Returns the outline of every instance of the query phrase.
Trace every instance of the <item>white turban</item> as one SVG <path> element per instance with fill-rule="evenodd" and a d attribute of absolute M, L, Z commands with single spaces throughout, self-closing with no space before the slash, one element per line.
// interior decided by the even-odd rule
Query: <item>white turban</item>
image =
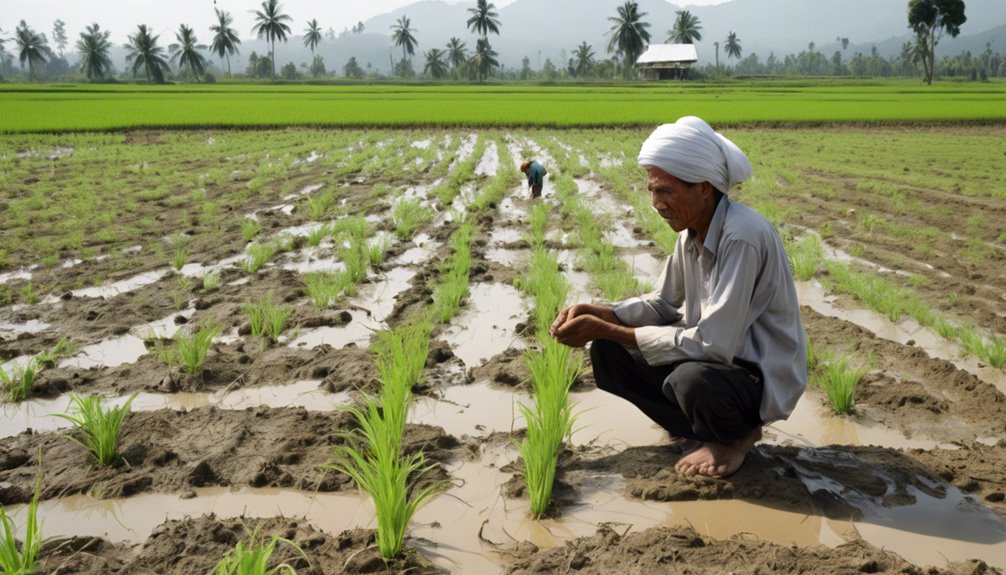
<path fill-rule="evenodd" d="M 664 124 L 655 129 L 642 146 L 637 160 L 640 166 L 655 166 L 687 183 L 709 182 L 718 190 L 726 194 L 732 186 L 752 176 L 752 168 L 745 154 L 731 141 L 715 131 L 702 119 L 692 116 L 681 117 L 675 124 Z"/>

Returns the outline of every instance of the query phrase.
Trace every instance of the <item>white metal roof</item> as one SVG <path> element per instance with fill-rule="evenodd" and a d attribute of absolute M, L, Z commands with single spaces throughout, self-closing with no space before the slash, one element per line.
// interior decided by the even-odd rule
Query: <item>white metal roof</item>
<path fill-rule="evenodd" d="M 697 62 L 697 52 L 694 44 L 651 44 L 643 54 L 636 61 L 637 64 L 652 64 L 664 62 Z"/>

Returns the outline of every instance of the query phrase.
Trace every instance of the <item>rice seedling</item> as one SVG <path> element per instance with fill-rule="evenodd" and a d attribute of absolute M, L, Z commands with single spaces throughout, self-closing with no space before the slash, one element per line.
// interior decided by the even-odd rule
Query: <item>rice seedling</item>
<path fill-rule="evenodd" d="M 286 562 L 277 565 L 270 569 L 268 565 L 280 542 L 291 548 L 306 562 L 308 558 L 301 548 L 289 539 L 275 535 L 267 540 L 258 538 L 261 525 L 253 530 L 246 541 L 238 541 L 232 549 L 228 551 L 216 566 L 213 572 L 216 575 L 296 575 L 295 569 Z"/>
<path fill-rule="evenodd" d="M 69 434 L 65 436 L 87 450 L 98 465 L 106 467 L 112 466 L 119 461 L 118 446 L 122 422 L 129 411 L 132 403 L 140 392 L 136 392 L 129 397 L 123 405 L 106 408 L 103 407 L 104 398 L 97 395 L 71 395 L 71 403 L 74 410 L 74 414 L 51 414 L 55 417 L 59 417 L 71 422 L 75 426 L 75 430 L 82 433 L 82 438 Z"/>
<path fill-rule="evenodd" d="M 365 492 L 370 496 L 374 505 L 377 522 L 376 539 L 380 554 L 386 559 L 393 559 L 402 553 L 405 531 L 414 513 L 443 486 L 437 482 L 431 482 L 422 487 L 417 486 L 426 479 L 436 467 L 436 463 L 429 463 L 421 451 L 405 456 L 400 453 L 401 430 L 405 420 L 398 420 L 400 412 L 381 405 L 376 399 L 364 396 L 362 408 L 346 407 L 356 417 L 359 427 L 350 435 L 348 445 L 337 447 L 333 458 L 325 467 L 347 475 Z"/>
<path fill-rule="evenodd" d="M 308 244 L 313 247 L 316 247 L 320 245 L 322 241 L 332 233 L 332 227 L 326 224 L 324 225 L 320 225 L 311 229 L 308 233 L 306 240 Z"/>
<path fill-rule="evenodd" d="M 212 291 L 219 288 L 222 282 L 222 281 L 218 273 L 211 272 L 204 275 L 202 279 L 202 287 L 204 291 Z"/>
<path fill-rule="evenodd" d="M 241 226 L 242 236 L 246 242 L 250 242 L 259 232 L 261 229 L 261 224 L 256 219 L 248 218 L 242 219 Z"/>
<path fill-rule="evenodd" d="M 369 264 L 372 266 L 376 266 L 382 263 L 388 248 L 388 238 L 383 236 L 367 243 L 367 252 Z"/>
<path fill-rule="evenodd" d="M 331 190 L 326 190 L 315 196 L 307 198 L 308 212 L 312 220 L 319 220 L 325 217 L 330 207 L 334 205 L 335 201 L 335 196 Z"/>
<path fill-rule="evenodd" d="M 260 269 L 275 255 L 280 251 L 275 243 L 271 242 L 269 243 L 257 243 L 249 245 L 246 251 L 246 257 L 240 264 L 241 269 L 250 274 L 254 274 Z"/>
<path fill-rule="evenodd" d="M 854 394 L 862 378 L 868 370 L 868 366 L 851 367 L 849 357 L 823 357 L 818 360 L 821 369 L 815 374 L 815 378 L 820 386 L 825 392 L 831 406 L 838 414 L 849 414 L 853 412 L 855 407 Z"/>
<path fill-rule="evenodd" d="M 18 364 L 14 365 L 9 374 L 0 366 L 0 380 L 3 384 L 6 401 L 11 402 L 19 402 L 25 400 L 29 397 L 38 373 L 41 371 L 36 361 L 33 359 L 23 364 Z"/>
<path fill-rule="evenodd" d="M 549 214 L 549 208 L 547 204 L 543 203 L 537 203 L 532 209 L 529 215 L 530 235 L 530 244 L 535 247 L 543 245 L 544 241 L 546 227 L 548 222 Z"/>
<path fill-rule="evenodd" d="M 35 359 L 40 369 L 55 367 L 56 364 L 60 359 L 74 355 L 78 349 L 78 345 L 65 337 L 61 337 L 53 347 L 43 351 L 36 355 Z"/>
<path fill-rule="evenodd" d="M 0 532 L 0 573 L 7 575 L 30 575 L 35 573 L 35 566 L 42 542 L 41 525 L 38 519 L 38 509 L 41 487 L 41 472 L 39 472 L 35 484 L 33 496 L 27 507 L 24 537 L 19 548 L 15 535 L 16 529 L 12 520 L 6 513 L 4 507 L 0 504 L 0 524 L 3 528 Z"/>
<path fill-rule="evenodd" d="M 340 281 L 344 281 L 344 276 L 340 274 L 325 272 L 314 272 L 302 275 L 302 279 L 305 285 L 305 290 L 318 309 L 323 309 L 327 307 L 338 297 L 341 292 Z"/>
<path fill-rule="evenodd" d="M 377 339 L 372 346 L 383 389 L 398 388 L 409 390 L 420 383 L 428 354 L 430 333 L 432 332 L 432 323 L 427 320 L 405 325 L 393 330 L 385 330 L 377 333 Z"/>
<path fill-rule="evenodd" d="M 279 305 L 274 302 L 270 296 L 264 296 L 256 302 L 246 302 L 243 307 L 250 320 L 251 332 L 254 337 L 264 336 L 271 342 L 276 342 L 284 327 L 287 319 L 294 309 L 290 306 Z"/>
<path fill-rule="evenodd" d="M 787 247 L 791 268 L 796 279 L 803 281 L 807 281 L 813 278 L 820 264 L 823 254 L 823 250 L 818 236 L 811 234 L 806 234 L 799 241 L 790 243 Z"/>
<path fill-rule="evenodd" d="M 41 299 L 40 295 L 36 290 L 32 282 L 28 281 L 21 289 L 21 299 L 23 303 L 31 305 L 38 303 Z"/>
<path fill-rule="evenodd" d="M 526 354 L 527 364 L 530 371 L 534 396 L 534 408 L 519 403 L 519 408 L 527 424 L 527 435 L 519 447 L 524 464 L 525 481 L 531 504 L 531 515 L 539 519 L 546 511 L 551 498 L 558 458 L 563 442 L 572 432 L 575 419 L 568 398 L 569 389 L 582 367 L 582 361 L 571 361 L 573 350 L 548 338 L 540 351 L 532 351 Z"/>
<path fill-rule="evenodd" d="M 445 324 L 458 312 L 464 299 L 468 294 L 468 286 L 471 263 L 471 243 L 473 227 L 469 222 L 465 222 L 455 231 L 450 240 L 450 244 L 453 250 L 451 260 L 441 270 L 442 281 L 436 288 L 434 294 L 434 302 L 429 312 L 434 320 Z"/>
<path fill-rule="evenodd" d="M 188 252 L 186 246 L 177 247 L 171 259 L 170 264 L 173 269 L 177 271 L 181 270 L 185 265 Z"/>
<path fill-rule="evenodd" d="M 434 213 L 433 209 L 428 206 L 423 205 L 419 198 L 401 198 L 393 203 L 391 210 L 392 221 L 395 227 L 395 234 L 401 241 L 411 238 L 415 231 L 432 220 Z"/>
<path fill-rule="evenodd" d="M 174 335 L 172 344 L 168 346 L 157 346 L 154 352 L 157 357 L 169 367 L 176 366 L 193 375 L 201 373 L 203 363 L 214 338 L 222 329 L 217 325 L 209 322 L 203 322 L 195 328 L 193 333 L 188 334 L 181 328 Z"/>

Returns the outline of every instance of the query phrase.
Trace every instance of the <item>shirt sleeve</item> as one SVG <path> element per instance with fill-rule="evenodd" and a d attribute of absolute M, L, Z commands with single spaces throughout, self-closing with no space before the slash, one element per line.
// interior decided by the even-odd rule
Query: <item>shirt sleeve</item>
<path fill-rule="evenodd" d="M 656 285 L 661 287 L 658 291 L 638 297 L 633 297 L 616 304 L 613 308 L 614 313 L 623 324 L 633 327 L 673 324 L 681 320 L 682 316 L 678 308 L 683 300 L 684 292 L 681 280 L 680 258 L 672 256 L 668 258 L 658 279 Z"/>
<path fill-rule="evenodd" d="M 751 244 L 744 241 L 733 241 L 721 250 L 718 277 L 702 307 L 702 316 L 694 327 L 647 325 L 635 329 L 638 348 L 649 365 L 663 365 L 684 360 L 706 360 L 730 365 L 743 335 L 751 325 L 749 315 L 754 287 L 760 265 L 758 250 Z"/>

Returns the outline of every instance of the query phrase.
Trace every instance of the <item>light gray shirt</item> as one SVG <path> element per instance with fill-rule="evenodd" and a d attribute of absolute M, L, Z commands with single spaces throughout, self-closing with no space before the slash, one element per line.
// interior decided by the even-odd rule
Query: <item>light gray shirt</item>
<path fill-rule="evenodd" d="M 626 325 L 634 327 L 638 347 L 644 360 L 654 366 L 686 360 L 703 360 L 729 365 L 737 358 L 757 365 L 762 372 L 764 387 L 759 416 L 765 423 L 788 418 L 806 387 L 807 376 L 805 335 L 800 318 L 798 298 L 782 242 L 773 225 L 756 211 L 723 196 L 715 211 L 703 245 L 699 245 L 689 230 L 681 234 L 658 282 L 658 292 L 626 300 L 614 306 L 615 315 Z"/>

